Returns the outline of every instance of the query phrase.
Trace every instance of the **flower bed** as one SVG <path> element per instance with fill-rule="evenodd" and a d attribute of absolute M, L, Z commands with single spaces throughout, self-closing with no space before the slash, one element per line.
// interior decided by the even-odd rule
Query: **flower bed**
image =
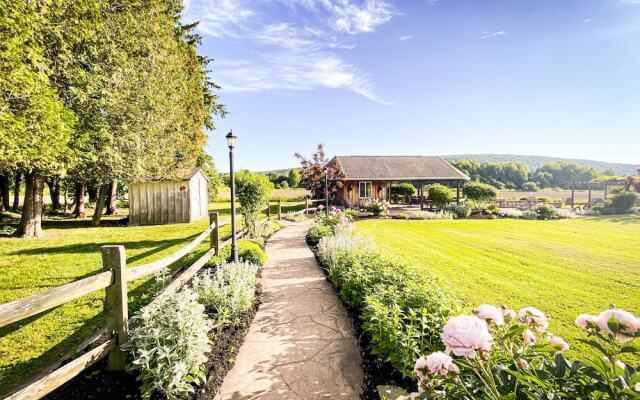
<path fill-rule="evenodd" d="M 599 316 L 583 314 L 577 317 L 576 324 L 585 331 L 587 336 L 584 340 L 597 352 L 597 356 L 585 357 L 572 361 L 566 359 L 562 353 L 571 347 L 566 341 L 547 332 L 547 317 L 539 310 L 532 307 L 525 307 L 517 313 L 505 307 L 499 308 L 489 305 L 482 305 L 474 310 L 474 315 L 464 315 L 451 318 L 444 327 L 441 336 L 447 352 L 434 352 L 415 361 L 414 371 L 418 379 L 418 391 L 411 394 L 410 399 L 622 399 L 640 399 L 640 369 L 622 362 L 625 353 L 636 353 L 640 350 L 634 343 L 636 338 L 640 337 L 640 319 L 629 313 L 619 309 L 604 310 Z"/>

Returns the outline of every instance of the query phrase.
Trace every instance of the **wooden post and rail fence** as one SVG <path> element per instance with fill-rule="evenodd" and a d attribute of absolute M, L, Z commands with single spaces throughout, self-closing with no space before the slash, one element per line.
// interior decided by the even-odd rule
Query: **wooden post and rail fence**
<path fill-rule="evenodd" d="M 183 271 L 163 290 L 163 294 L 175 292 L 195 275 L 214 256 L 218 256 L 221 249 L 230 244 L 230 239 L 221 243 L 220 227 L 230 223 L 229 219 L 220 222 L 219 213 L 210 213 L 210 224 L 197 238 L 176 252 L 160 260 L 127 269 L 125 248 L 121 245 L 105 245 L 100 248 L 102 259 L 102 272 L 41 293 L 0 305 L 0 328 L 23 320 L 64 304 L 98 290 L 105 289 L 103 312 L 106 320 L 106 338 L 104 342 L 46 375 L 37 377 L 25 385 L 10 393 L 5 400 L 24 400 L 39 399 L 56 389 L 99 361 L 106 357 L 108 370 L 124 370 L 126 359 L 121 347 L 128 339 L 128 282 L 158 274 L 187 255 L 209 237 L 210 249 L 190 266 Z M 303 209 L 290 214 L 307 214 L 316 209 L 309 208 L 309 201 L 305 200 Z M 278 219 L 282 219 L 282 204 L 279 200 L 277 204 Z M 240 230 L 235 237 L 240 238 L 246 234 L 246 230 Z M 267 207 L 267 216 L 270 217 L 270 207 Z"/>
<path fill-rule="evenodd" d="M 219 213 L 210 213 L 210 225 L 194 240 L 176 252 L 160 260 L 127 269 L 124 245 L 107 245 L 100 248 L 102 257 L 103 271 L 92 276 L 37 294 L 0 305 L 0 328 L 12 324 L 66 303 L 98 290 L 105 289 L 104 306 L 103 310 L 106 321 L 106 341 L 77 358 L 65 364 L 47 375 L 37 378 L 21 388 L 9 394 L 6 399 L 15 400 L 38 399 L 51 392 L 100 360 L 107 357 L 107 370 L 122 370 L 125 366 L 125 356 L 120 346 L 128 340 L 128 297 L 127 282 L 157 274 L 164 270 L 188 254 L 209 237 L 210 249 L 193 264 L 180 273 L 164 290 L 162 294 L 174 292 L 191 279 L 214 255 L 219 255 L 222 248 L 229 244 L 230 240 L 220 243 L 220 227 L 229 224 L 229 220 L 219 221 Z M 247 232 L 241 231 L 236 236 L 241 237 Z"/>

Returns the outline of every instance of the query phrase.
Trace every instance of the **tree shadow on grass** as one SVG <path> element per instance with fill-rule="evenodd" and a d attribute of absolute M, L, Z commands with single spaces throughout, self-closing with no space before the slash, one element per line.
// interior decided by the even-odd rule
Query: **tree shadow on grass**
<path fill-rule="evenodd" d="M 634 214 L 628 213 L 630 214 L 621 214 L 606 216 L 598 216 L 586 217 L 585 220 L 596 222 L 612 222 L 621 224 L 626 225 L 635 225 L 640 224 L 640 216 Z"/>
<path fill-rule="evenodd" d="M 196 233 L 185 237 L 172 239 L 158 240 L 124 241 L 105 240 L 98 242 L 94 241 L 89 243 L 73 244 L 63 246 L 25 249 L 9 253 L 9 255 L 38 255 L 43 253 L 52 254 L 84 254 L 93 253 L 100 254 L 100 247 L 106 245 L 123 245 L 125 250 L 148 249 L 142 253 L 127 258 L 127 262 L 131 263 L 144 258 L 150 255 L 164 250 L 171 247 L 195 239 L 200 233 Z"/>

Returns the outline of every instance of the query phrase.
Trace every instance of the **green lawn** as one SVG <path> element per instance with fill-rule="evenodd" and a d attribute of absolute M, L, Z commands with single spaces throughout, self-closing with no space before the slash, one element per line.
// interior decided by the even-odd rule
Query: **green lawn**
<path fill-rule="evenodd" d="M 101 270 L 100 246 L 108 244 L 120 244 L 125 246 L 128 266 L 136 266 L 162 258 L 176 251 L 194 238 L 206 228 L 208 221 L 204 220 L 190 224 L 127 227 L 114 225 L 112 221 L 107 221 L 108 225 L 95 228 L 89 226 L 89 220 L 79 221 L 44 221 L 45 234 L 43 238 L 29 240 L 13 238 L 0 238 L 0 304 L 21 298 L 95 274 Z M 0 329 L 0 395 L 23 379 L 35 374 L 74 348 L 104 325 L 102 310 L 103 291 L 99 291 L 44 313 Z M 145 294 L 149 292 L 152 277 L 129 283 L 131 313 L 148 301 Z M 207 249 L 207 241 L 175 266 L 189 265 Z M 225 202 L 210 203 L 210 211 L 219 211 L 223 218 L 230 216 L 230 202 Z M 283 203 L 283 212 L 299 209 L 299 205 Z M 221 230 L 222 237 L 229 234 L 230 227 L 225 225 Z M 272 214 L 274 218 L 277 207 L 272 203 Z M 120 210 L 120 215 L 126 215 L 126 210 Z"/>
<path fill-rule="evenodd" d="M 550 331 L 569 340 L 571 345 L 580 351 L 581 347 L 576 339 L 583 337 L 573 321 L 579 313 L 597 313 L 613 304 L 636 314 L 640 314 L 640 217 L 636 216 L 600 217 L 555 221 L 491 220 L 412 221 L 390 220 L 366 220 L 357 223 L 357 233 L 374 239 L 379 246 L 407 259 L 419 268 L 439 276 L 466 301 L 468 311 L 475 306 L 486 303 L 497 305 L 505 304 L 517 310 L 527 304 L 538 308 L 550 315 Z"/>

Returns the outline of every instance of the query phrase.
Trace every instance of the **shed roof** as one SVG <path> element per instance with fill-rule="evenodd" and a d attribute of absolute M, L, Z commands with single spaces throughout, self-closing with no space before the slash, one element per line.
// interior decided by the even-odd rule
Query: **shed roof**
<path fill-rule="evenodd" d="M 361 180 L 365 179 L 374 180 L 469 180 L 470 178 L 439 156 L 337 156 L 329 162 L 337 162 L 343 174 L 343 180 Z"/>
<path fill-rule="evenodd" d="M 201 168 L 195 167 L 193 168 L 189 168 L 179 169 L 174 172 L 174 177 L 181 180 L 189 180 L 199 172 L 201 172 L 204 177 L 208 180 L 208 178 Z"/>

